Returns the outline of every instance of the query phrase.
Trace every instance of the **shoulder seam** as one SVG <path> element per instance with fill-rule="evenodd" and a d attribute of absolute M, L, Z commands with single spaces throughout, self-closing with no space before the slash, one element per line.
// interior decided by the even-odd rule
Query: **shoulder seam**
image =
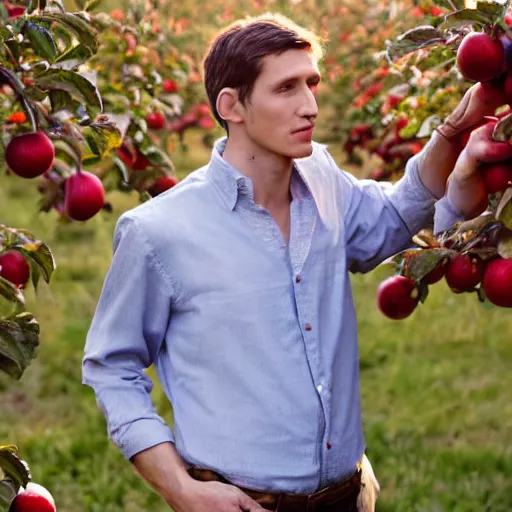
<path fill-rule="evenodd" d="M 141 234 L 143 242 L 147 249 L 148 253 L 149 263 L 154 266 L 157 272 L 164 278 L 171 289 L 171 304 L 174 304 L 176 300 L 175 294 L 177 293 L 177 286 L 167 269 L 163 263 L 156 255 L 154 252 L 150 241 L 143 229 L 139 221 L 136 217 L 129 217 L 128 219 L 132 221 L 138 230 Z"/>

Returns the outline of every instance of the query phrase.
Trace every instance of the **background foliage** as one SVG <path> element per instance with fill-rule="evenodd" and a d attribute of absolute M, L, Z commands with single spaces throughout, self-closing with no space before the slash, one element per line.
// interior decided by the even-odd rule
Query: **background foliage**
<path fill-rule="evenodd" d="M 363 408 L 368 451 L 383 489 L 377 510 L 385 512 L 510 511 L 512 504 L 512 407 L 507 397 L 512 381 L 508 368 L 512 359 L 512 325 L 509 311 L 478 303 L 472 295 L 453 296 L 443 281 L 432 288 L 428 302 L 403 322 L 391 322 L 377 312 L 374 295 L 378 283 L 393 270 L 382 266 L 370 274 L 352 276 L 360 331 Z M 31 289 L 26 291 L 27 306 L 42 326 L 38 356 L 18 383 L 0 374 L 0 439 L 16 444 L 31 467 L 33 480 L 46 486 L 55 496 L 59 512 L 163 511 L 166 505 L 137 478 L 116 447 L 107 440 L 104 420 L 95 403 L 92 391 L 80 385 L 80 367 L 85 338 L 110 260 L 113 228 L 119 214 L 139 203 L 144 188 L 124 192 L 119 180 L 127 169 L 110 157 L 99 164 L 91 157 L 93 169 L 104 169 L 111 212 L 103 211 L 85 224 L 69 223 L 54 207 L 45 215 L 36 213 L 41 194 L 34 184 L 4 173 L 0 176 L 0 221 L 7 225 L 27 228 L 51 247 L 58 265 L 50 286 L 40 282 L 37 294 Z M 176 118 L 161 101 L 161 85 L 154 79 L 155 96 L 145 95 L 136 109 L 115 97 L 116 81 L 102 80 L 102 68 L 120 78 L 124 65 L 157 66 L 163 76 L 171 76 L 179 83 L 183 114 L 205 100 L 198 73 L 205 45 L 217 28 L 245 13 L 279 11 L 330 38 L 323 67 L 325 82 L 319 93 L 320 116 L 317 140 L 327 142 L 338 163 L 360 176 L 367 176 L 383 166 L 375 154 L 358 150 L 350 156 L 346 151 L 354 126 L 363 122 L 372 125 L 377 148 L 403 111 L 410 121 L 408 138 L 430 114 L 441 113 L 454 104 L 468 85 L 449 67 L 433 76 L 403 61 L 385 72 L 384 43 L 414 25 L 437 22 L 438 14 L 431 2 L 277 1 L 202 2 L 161 2 L 158 12 L 151 9 L 138 31 L 101 31 L 105 50 L 92 60 L 101 68 L 98 87 L 110 107 L 144 120 L 149 108 L 163 108 L 170 123 Z M 179 178 L 208 161 L 211 141 L 221 130 L 194 126 L 181 133 L 147 134 L 134 145 L 146 152 L 151 145 L 172 156 L 165 170 Z M 158 384 L 152 394 L 160 412 L 172 425 L 172 411 Z M 389 88 L 406 83 L 409 101 L 391 106 Z M 396 177 L 403 168 L 403 160 L 386 162 Z M 97 10 L 108 12 L 120 6 L 104 2 Z M 436 64 L 452 58 L 449 53 L 436 56 Z M 131 33 L 143 38 L 144 44 L 133 44 Z M 5 117 L 17 109 L 5 104 Z M 432 80 L 439 80 L 439 87 L 431 88 Z"/>

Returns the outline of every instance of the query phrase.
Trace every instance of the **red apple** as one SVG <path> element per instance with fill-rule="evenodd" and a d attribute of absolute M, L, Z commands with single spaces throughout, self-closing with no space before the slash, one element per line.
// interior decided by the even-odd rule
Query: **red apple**
<path fill-rule="evenodd" d="M 209 105 L 205 104 L 206 103 L 203 103 L 196 105 L 195 110 L 199 116 L 210 116 L 212 113 L 210 108 Z"/>
<path fill-rule="evenodd" d="M 419 300 L 418 296 L 412 296 L 415 289 L 415 283 L 410 279 L 403 276 L 393 276 L 383 281 L 379 286 L 377 292 L 377 299 L 378 307 L 383 314 L 389 318 L 397 320 L 406 318 L 413 312 L 417 305 Z"/>
<path fill-rule="evenodd" d="M 446 269 L 444 262 L 441 262 L 433 268 L 425 277 L 424 279 L 425 279 L 426 284 L 431 285 L 436 283 L 442 279 L 444 277 Z"/>
<path fill-rule="evenodd" d="M 159 112 L 152 112 L 154 113 L 150 113 L 146 118 L 146 121 L 149 128 L 155 130 L 159 130 L 165 127 L 165 118 L 163 114 Z"/>
<path fill-rule="evenodd" d="M 445 278 L 451 290 L 455 293 L 459 293 L 471 291 L 481 282 L 483 275 L 483 264 L 480 259 L 471 258 L 467 255 L 459 255 L 450 261 L 447 266 L 445 274 Z"/>
<path fill-rule="evenodd" d="M 167 176 L 160 176 L 156 179 L 154 183 L 147 191 L 154 197 L 175 186 L 178 182 L 174 177 L 166 175 Z"/>
<path fill-rule="evenodd" d="M 65 209 L 67 214 L 71 219 L 79 221 L 85 221 L 91 218 L 99 212 L 104 204 L 104 189 L 101 180 L 95 175 L 86 171 L 82 171 L 74 174 L 65 181 Z"/>
<path fill-rule="evenodd" d="M 148 160 L 146 156 L 137 149 L 135 149 L 135 157 L 132 163 L 132 168 L 135 170 L 144 170 L 150 165 L 150 161 Z"/>
<path fill-rule="evenodd" d="M 15 250 L 8 250 L 0 255 L 0 276 L 9 281 L 18 287 L 24 288 L 30 277 L 30 268 L 23 254 Z"/>
<path fill-rule="evenodd" d="M 177 83 L 173 80 L 168 78 L 164 79 L 162 83 L 163 89 L 166 93 L 173 93 L 177 92 L 179 88 Z"/>
<path fill-rule="evenodd" d="M 42 486 L 33 482 L 29 482 L 24 490 L 21 491 L 15 498 L 10 507 L 9 512 L 56 512 L 55 502 L 49 491 Z"/>
<path fill-rule="evenodd" d="M 200 118 L 198 122 L 198 126 L 203 129 L 212 129 L 215 127 L 215 123 L 213 119 L 209 116 L 204 116 Z"/>
<path fill-rule="evenodd" d="M 512 259 L 497 258 L 490 261 L 486 266 L 482 285 L 486 295 L 490 302 L 501 307 L 512 307 Z"/>
<path fill-rule="evenodd" d="M 25 133 L 14 137 L 10 141 L 5 151 L 5 157 L 8 167 L 17 175 L 24 178 L 33 178 L 39 176 L 49 170 L 53 165 L 55 154 L 55 150 L 51 141 L 43 131 Z"/>
<path fill-rule="evenodd" d="M 16 18 L 22 16 L 25 12 L 25 7 L 18 5 L 11 5 L 8 1 L 4 0 L 4 4 L 7 10 L 8 18 Z"/>
<path fill-rule="evenodd" d="M 512 162 L 499 162 L 486 166 L 484 170 L 483 170 L 486 187 L 489 194 L 501 192 L 507 189 L 512 181 Z"/>
<path fill-rule="evenodd" d="M 504 59 L 504 50 L 500 41 L 492 38 L 486 33 L 469 32 L 463 39 L 458 49 L 457 56 L 457 64 L 460 72 L 466 79 L 478 82 L 482 82 L 489 81 L 497 77 L 502 71 Z"/>
<path fill-rule="evenodd" d="M 132 151 L 127 144 L 123 143 L 121 147 L 117 149 L 117 154 L 119 157 L 127 166 L 132 167 L 134 160 L 134 155 Z"/>

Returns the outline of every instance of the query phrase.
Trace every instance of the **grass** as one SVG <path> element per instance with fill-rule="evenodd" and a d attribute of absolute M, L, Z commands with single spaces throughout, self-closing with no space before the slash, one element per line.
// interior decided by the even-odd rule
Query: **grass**
<path fill-rule="evenodd" d="M 512 319 L 510 311 L 479 304 L 474 295 L 452 295 L 443 282 L 433 286 L 427 302 L 403 322 L 389 321 L 376 311 L 375 292 L 378 282 L 388 275 L 391 269 L 380 267 L 370 274 L 353 276 L 360 334 L 363 411 L 368 451 L 383 490 L 377 507 L 378 512 L 503 512 L 512 510 L 512 404 L 510 400 L 512 352 Z M 23 458 L 30 463 L 34 480 L 48 487 L 56 498 L 59 512 L 153 512 L 166 510 L 166 505 L 136 475 L 115 446 L 106 438 L 106 427 L 91 390 L 81 385 L 81 361 L 85 337 L 110 262 L 113 226 L 119 214 L 138 203 L 135 195 L 117 193 L 110 196 L 115 213 L 100 215 L 84 225 L 58 223 L 56 214 L 37 215 L 35 185 L 18 178 L 2 176 L 0 180 L 0 220 L 9 225 L 28 228 L 51 246 L 59 266 L 50 287 L 42 286 L 38 293 L 28 292 L 28 308 L 35 313 L 43 329 L 39 355 L 18 384 L 0 377 L 0 440 L 19 445 Z M 172 155 L 181 176 L 208 161 L 210 151 L 191 140 L 189 152 Z M 172 412 L 158 384 L 152 395 L 163 416 L 172 423 Z"/>

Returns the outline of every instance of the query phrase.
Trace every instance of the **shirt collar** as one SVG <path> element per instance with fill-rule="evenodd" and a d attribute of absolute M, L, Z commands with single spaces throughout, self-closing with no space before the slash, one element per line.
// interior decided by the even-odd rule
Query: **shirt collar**
<path fill-rule="evenodd" d="M 222 156 L 227 140 L 227 135 L 216 140 L 213 146 L 211 157 L 207 172 L 209 177 L 216 187 L 230 210 L 234 209 L 239 197 L 243 195 L 248 196 L 251 201 L 254 201 L 254 193 L 252 181 L 228 163 Z M 299 199 L 311 193 L 301 173 L 296 164 L 294 164 L 291 181 L 291 192 L 294 199 Z"/>

